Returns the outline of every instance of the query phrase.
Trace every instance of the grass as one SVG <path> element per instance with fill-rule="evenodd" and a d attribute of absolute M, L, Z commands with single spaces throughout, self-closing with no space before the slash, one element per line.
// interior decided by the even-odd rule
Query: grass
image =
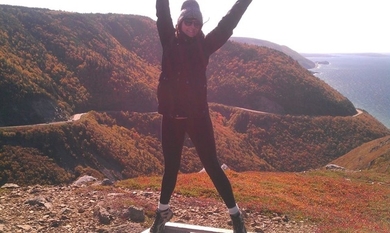
<path fill-rule="evenodd" d="M 260 212 L 264 214 L 279 213 L 286 214 L 293 220 L 307 220 L 317 225 L 320 232 L 371 233 L 390 232 L 390 174 L 380 174 L 372 172 L 354 172 L 344 171 L 340 172 L 320 170 L 301 173 L 288 173 L 254 172 L 236 173 L 232 171 L 226 171 L 232 185 L 236 198 L 240 206 L 248 210 Z M 196 173 L 194 174 L 183 174 L 179 175 L 175 192 L 185 195 L 195 197 L 220 198 L 206 173 Z M 118 185 L 129 188 L 140 189 L 151 188 L 157 190 L 160 186 L 162 177 L 142 177 L 119 182 Z"/>

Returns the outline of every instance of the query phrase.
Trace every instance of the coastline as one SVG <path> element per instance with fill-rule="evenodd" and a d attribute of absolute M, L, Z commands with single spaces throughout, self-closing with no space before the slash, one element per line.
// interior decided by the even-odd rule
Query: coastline
<path fill-rule="evenodd" d="M 385 87 L 390 87 L 390 56 L 366 54 L 338 54 L 338 56 L 328 56 L 329 65 L 320 64 L 315 61 L 321 60 L 325 60 L 323 56 L 319 57 L 306 57 L 316 64 L 315 68 L 309 69 L 312 74 L 324 81 L 350 100 L 354 104 L 356 108 L 363 109 L 368 112 L 388 128 L 390 128 L 390 96 Z"/>

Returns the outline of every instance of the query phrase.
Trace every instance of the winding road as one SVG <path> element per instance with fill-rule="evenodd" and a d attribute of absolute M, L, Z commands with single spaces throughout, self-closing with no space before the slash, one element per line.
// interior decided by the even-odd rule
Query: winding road
<path fill-rule="evenodd" d="M 57 124 L 63 124 L 75 121 L 80 120 L 81 116 L 88 113 L 79 113 L 70 117 L 70 119 L 66 121 L 62 121 L 45 123 L 28 125 L 12 126 L 8 126 L 0 127 L 0 129 L 7 129 L 18 128 L 36 126 L 54 125 Z M 273 113 L 272 113 L 260 111 L 249 109 L 238 107 L 233 107 L 236 109 L 254 113 L 261 114 L 275 114 Z M 361 109 L 356 109 L 357 113 L 351 117 L 356 117 L 364 113 L 363 112 Z M 157 113 L 155 112 L 150 112 L 153 113 Z"/>

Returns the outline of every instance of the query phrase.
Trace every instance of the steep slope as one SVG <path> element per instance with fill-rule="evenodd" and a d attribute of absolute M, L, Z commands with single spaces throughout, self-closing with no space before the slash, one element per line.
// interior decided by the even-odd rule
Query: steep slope
<path fill-rule="evenodd" d="M 0 6 L 0 56 L 0 75 L 4 78 L 0 80 L 1 95 L 0 114 L 0 121 L 3 125 L 22 124 L 55 120 L 55 118 L 64 119 L 74 112 L 81 112 L 91 110 L 119 110 L 152 111 L 157 107 L 154 92 L 158 72 L 156 55 L 153 53 L 158 45 L 157 35 L 152 33 L 148 29 L 153 27 L 154 23 L 150 19 L 138 16 L 105 15 L 93 14 L 80 14 L 19 7 Z M 148 46 L 141 45 L 148 42 Z"/>
<path fill-rule="evenodd" d="M 351 170 L 372 170 L 378 172 L 386 173 L 390 173 L 390 136 L 386 136 L 366 143 L 356 148 L 344 155 L 331 162 L 333 163 Z"/>
<path fill-rule="evenodd" d="M 242 44 L 235 42 L 227 42 L 213 57 L 212 62 L 209 66 L 209 72 L 210 76 L 209 83 L 209 100 L 214 102 L 257 110 L 280 114 L 305 115 L 311 115 L 350 116 L 357 113 L 352 103 L 338 92 L 320 79 L 314 76 L 307 70 L 303 68 L 293 59 L 282 52 L 267 48 Z"/>

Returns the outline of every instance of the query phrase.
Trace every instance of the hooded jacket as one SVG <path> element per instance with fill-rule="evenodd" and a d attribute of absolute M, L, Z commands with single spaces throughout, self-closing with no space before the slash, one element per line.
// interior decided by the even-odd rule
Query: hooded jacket
<path fill-rule="evenodd" d="M 159 78 L 159 83 L 157 91 L 158 103 L 158 113 L 176 118 L 183 117 L 201 117 L 209 113 L 207 99 L 207 84 L 206 69 L 209 62 L 210 55 L 219 49 L 229 39 L 242 16 L 251 2 L 251 0 L 238 0 L 231 9 L 211 32 L 205 36 L 201 30 L 196 37 L 192 38 L 187 36 L 179 30 L 180 26 L 174 27 L 170 12 L 169 4 L 168 0 L 156 0 L 157 20 L 157 26 L 161 44 L 163 49 L 162 62 L 161 67 L 162 71 Z"/>

